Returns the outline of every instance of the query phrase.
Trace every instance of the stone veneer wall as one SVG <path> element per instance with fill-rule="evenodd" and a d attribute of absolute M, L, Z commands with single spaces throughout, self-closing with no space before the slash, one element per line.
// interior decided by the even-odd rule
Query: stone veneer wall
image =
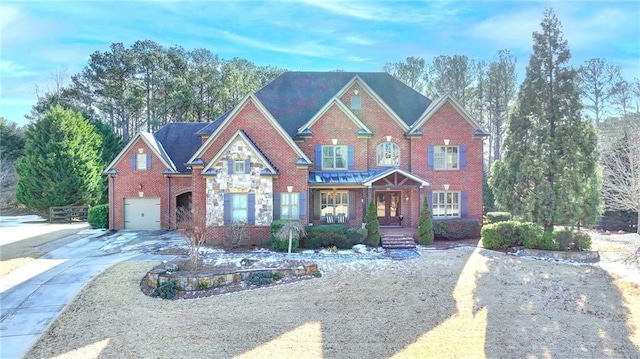
<path fill-rule="evenodd" d="M 243 140 L 237 139 L 229 148 L 228 152 L 212 167 L 218 175 L 206 177 L 206 202 L 207 224 L 215 226 L 224 226 L 224 193 L 255 193 L 255 226 L 267 226 L 271 224 L 273 216 L 273 182 L 271 176 L 261 176 L 261 172 L 265 166 L 260 162 L 258 157 Z M 229 173 L 227 159 L 244 160 L 250 157 L 250 173 L 246 174 Z"/>

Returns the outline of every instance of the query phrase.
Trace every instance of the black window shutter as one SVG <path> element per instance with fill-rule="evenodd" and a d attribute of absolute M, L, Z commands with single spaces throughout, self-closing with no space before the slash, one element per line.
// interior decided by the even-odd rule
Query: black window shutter
<path fill-rule="evenodd" d="M 467 156 L 467 148 L 464 146 L 460 146 L 459 149 L 460 153 L 459 154 L 459 167 L 460 169 L 464 169 L 466 168 Z"/>
<path fill-rule="evenodd" d="M 322 146 L 320 145 L 316 145 L 315 148 L 315 160 L 316 166 L 315 166 L 317 170 L 321 170 L 322 168 Z"/>
<path fill-rule="evenodd" d="M 137 156 L 135 153 L 130 155 L 130 161 L 131 169 L 134 169 L 134 171 L 137 167 Z"/>
<path fill-rule="evenodd" d="M 350 170 L 354 170 L 355 168 L 355 155 L 354 146 L 348 146 L 348 169 Z"/>
<path fill-rule="evenodd" d="M 233 174 L 234 172 L 234 160 L 232 158 L 228 158 L 227 160 L 228 168 L 228 172 L 229 174 Z"/>
<path fill-rule="evenodd" d="M 249 174 L 250 173 L 251 165 L 251 158 L 249 157 L 247 159 L 246 158 L 244 163 L 245 169 L 245 174 Z"/>
<path fill-rule="evenodd" d="M 255 225 L 255 193 L 249 193 L 248 196 L 248 217 L 247 215 L 249 225 Z"/>
<path fill-rule="evenodd" d="M 280 209 L 281 203 L 281 193 L 274 193 L 273 196 L 273 220 L 279 220 L 281 215 L 281 207 Z"/>
<path fill-rule="evenodd" d="M 147 169 L 151 169 L 152 167 L 152 158 L 151 154 L 147 154 L 146 157 L 146 167 Z"/>
<path fill-rule="evenodd" d="M 299 219 L 304 220 L 307 218 L 307 209 L 308 211 L 307 204 L 307 194 L 303 192 L 299 194 Z"/>
<path fill-rule="evenodd" d="M 223 217 L 224 225 L 229 225 L 231 222 L 231 195 L 230 193 L 226 193 L 224 194 L 223 205 Z"/>
<path fill-rule="evenodd" d="M 467 191 L 461 191 L 460 206 L 460 214 L 461 218 L 467 218 L 468 216 L 468 195 Z"/>

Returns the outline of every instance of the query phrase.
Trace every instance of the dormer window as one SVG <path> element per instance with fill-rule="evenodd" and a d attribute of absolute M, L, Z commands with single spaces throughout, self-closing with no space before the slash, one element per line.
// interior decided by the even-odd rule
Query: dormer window
<path fill-rule="evenodd" d="M 350 108 L 353 109 L 361 109 L 361 99 L 359 95 L 352 95 L 351 97 L 351 101 Z"/>
<path fill-rule="evenodd" d="M 245 160 L 235 160 L 234 163 L 234 173 L 245 173 Z"/>

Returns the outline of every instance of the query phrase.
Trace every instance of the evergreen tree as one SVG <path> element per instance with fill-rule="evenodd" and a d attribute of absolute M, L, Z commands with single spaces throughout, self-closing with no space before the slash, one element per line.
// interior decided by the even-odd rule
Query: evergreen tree
<path fill-rule="evenodd" d="M 434 239 L 434 235 L 433 224 L 429 207 L 428 199 L 425 197 L 420 214 L 418 226 L 418 231 L 419 243 L 423 245 L 428 245 L 433 243 Z"/>
<path fill-rule="evenodd" d="M 533 33 L 534 42 L 533 51 L 526 72 L 526 77 L 520 88 L 515 109 L 509 119 L 504 160 L 493 167 L 491 184 L 498 203 L 514 214 L 543 225 L 549 231 L 557 223 L 575 223 L 596 213 L 600 207 L 598 198 L 592 198 L 593 191 L 598 190 L 597 169 L 596 133 L 592 125 L 581 118 L 580 88 L 576 71 L 568 66 L 570 55 L 569 47 L 561 32 L 561 24 L 551 9 L 547 9 L 541 23 L 542 31 Z M 590 186 L 593 190 L 585 190 L 585 186 Z M 588 202 L 588 208 L 583 207 Z"/>
<path fill-rule="evenodd" d="M 373 199 L 368 205 L 365 217 L 365 227 L 367 231 L 366 243 L 373 246 L 378 246 L 380 242 L 379 223 L 376 207 Z"/>
<path fill-rule="evenodd" d="M 101 141 L 93 126 L 77 112 L 57 106 L 49 111 L 45 116 L 29 126 L 26 132 L 26 142 L 22 159 L 15 166 L 20 177 L 17 193 L 18 200 L 30 209 L 44 212 L 51 206 L 77 205 L 82 204 L 93 205 L 98 203 L 101 198 L 103 189 L 101 174 L 102 168 L 100 154 Z"/>

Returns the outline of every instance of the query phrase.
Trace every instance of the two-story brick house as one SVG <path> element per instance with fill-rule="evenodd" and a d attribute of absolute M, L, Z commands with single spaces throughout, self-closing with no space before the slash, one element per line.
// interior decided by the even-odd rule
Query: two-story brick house
<path fill-rule="evenodd" d="M 483 142 L 486 133 L 450 95 L 433 102 L 386 73 L 310 72 L 286 72 L 257 92 L 247 96 L 232 110 L 210 123 L 170 123 L 154 134 L 143 132 L 134 137 L 104 172 L 109 177 L 110 227 L 116 229 L 175 228 L 175 208 L 190 205 L 198 216 L 222 236 L 226 225 L 234 221 L 245 221 L 250 225 L 254 243 L 268 240 L 269 224 L 275 219 L 296 219 L 316 225 L 324 223 L 345 223 L 353 227 L 361 227 L 367 204 L 374 200 L 381 225 L 416 228 L 421 204 L 425 196 L 429 200 L 434 218 L 482 218 L 482 188 Z"/>

